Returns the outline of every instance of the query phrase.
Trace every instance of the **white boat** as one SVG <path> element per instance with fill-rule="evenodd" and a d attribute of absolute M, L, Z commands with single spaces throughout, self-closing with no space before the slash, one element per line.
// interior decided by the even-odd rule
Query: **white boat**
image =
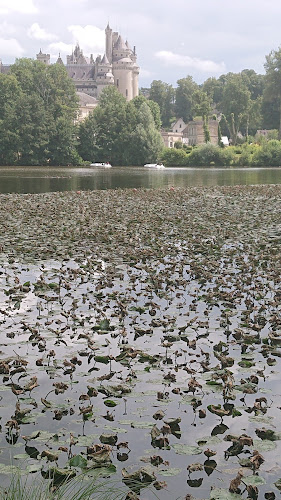
<path fill-rule="evenodd" d="M 156 163 L 148 163 L 143 166 L 147 168 L 161 169 L 165 169 L 165 167 L 161 162 L 160 164 Z"/>
<path fill-rule="evenodd" d="M 97 167 L 110 168 L 113 166 L 108 162 L 104 162 L 98 163 L 100 162 L 94 162 L 96 163 L 91 163 L 90 166 L 93 167 Z"/>

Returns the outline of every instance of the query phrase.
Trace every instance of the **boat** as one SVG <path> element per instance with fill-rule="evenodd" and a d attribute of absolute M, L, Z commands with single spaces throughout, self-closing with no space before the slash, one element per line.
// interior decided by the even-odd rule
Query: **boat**
<path fill-rule="evenodd" d="M 160 164 L 156 163 L 148 163 L 143 166 L 147 168 L 161 169 L 165 169 L 165 167 L 161 162 Z"/>
<path fill-rule="evenodd" d="M 90 166 L 93 167 L 97 167 L 110 168 L 113 166 L 108 162 L 94 162 L 96 163 L 91 163 Z"/>

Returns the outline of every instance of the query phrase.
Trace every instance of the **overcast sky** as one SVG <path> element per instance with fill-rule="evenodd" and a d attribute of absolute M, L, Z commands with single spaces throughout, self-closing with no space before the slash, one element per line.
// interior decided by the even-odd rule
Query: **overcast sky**
<path fill-rule="evenodd" d="M 64 62 L 78 41 L 85 55 L 104 53 L 105 40 L 104 31 L 108 21 L 113 31 L 118 31 L 129 43 L 132 48 L 135 44 L 141 70 L 139 82 L 141 87 L 150 87 L 152 80 L 161 80 L 175 86 L 178 79 L 191 75 L 197 83 L 201 83 L 211 76 L 217 77 L 226 72 L 238 72 L 244 69 L 253 69 L 258 73 L 264 73 L 265 56 L 272 50 L 277 50 L 281 44 L 281 0 L 237 0 L 230 2 L 223 0 L 0 0 L 0 56 L 3 64 L 13 63 L 16 57 L 34 57 L 40 49 L 44 52 L 50 53 L 53 63 L 60 53 Z"/>

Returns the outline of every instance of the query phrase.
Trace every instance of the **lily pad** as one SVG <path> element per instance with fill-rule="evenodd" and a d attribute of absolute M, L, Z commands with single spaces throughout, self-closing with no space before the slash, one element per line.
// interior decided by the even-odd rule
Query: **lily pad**
<path fill-rule="evenodd" d="M 274 484 L 275 485 L 277 489 L 281 491 L 281 478 L 277 480 Z"/>
<path fill-rule="evenodd" d="M 175 453 L 182 455 L 187 455 L 191 456 L 192 455 L 196 455 L 201 454 L 203 450 L 200 448 L 195 446 L 191 446 L 186 444 L 176 444 L 178 443 L 174 444 L 173 443 L 172 447 L 175 451 Z"/>
<path fill-rule="evenodd" d="M 248 475 L 250 476 L 243 477 L 243 482 L 248 486 L 257 486 L 261 485 L 266 484 L 266 481 L 262 477 L 255 475 Z"/>
<path fill-rule="evenodd" d="M 80 455 L 74 455 L 68 462 L 69 466 L 76 467 L 83 469 L 87 467 L 87 460 L 83 457 Z"/>
<path fill-rule="evenodd" d="M 229 492 L 230 491 L 225 489 L 219 488 L 215 488 L 211 490 L 210 495 L 210 500 L 241 500 L 241 496 L 237 494 Z"/>
<path fill-rule="evenodd" d="M 260 452 L 265 452 L 274 450 L 277 446 L 276 442 L 268 440 L 253 440 L 253 443 L 254 449 L 258 450 Z"/>
<path fill-rule="evenodd" d="M 181 473 L 182 469 L 178 468 L 171 468 L 167 469 L 157 470 L 157 474 L 168 477 L 171 476 L 175 476 Z"/>

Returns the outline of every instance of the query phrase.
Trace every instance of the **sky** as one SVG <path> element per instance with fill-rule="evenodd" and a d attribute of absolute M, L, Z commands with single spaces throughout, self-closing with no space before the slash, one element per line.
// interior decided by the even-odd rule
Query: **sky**
<path fill-rule="evenodd" d="M 154 79 L 176 86 L 178 80 L 189 75 L 199 84 L 212 76 L 217 78 L 222 74 L 230 72 L 238 73 L 244 69 L 253 69 L 258 73 L 264 73 L 265 57 L 273 50 L 278 50 L 281 44 L 281 32 L 280 28 L 281 10 L 281 0 L 237 0 L 230 2 L 223 0 L 0 0 L 0 58 L 3 64 L 9 64 L 22 57 L 35 58 L 40 49 L 51 56 L 51 62 L 55 62 L 60 52 L 64 63 L 78 41 L 85 56 L 103 54 L 105 49 L 105 37 L 104 30 L 108 22 L 113 31 L 118 31 L 131 47 L 136 46 L 137 60 L 140 67 L 139 87 L 149 87 Z"/>

